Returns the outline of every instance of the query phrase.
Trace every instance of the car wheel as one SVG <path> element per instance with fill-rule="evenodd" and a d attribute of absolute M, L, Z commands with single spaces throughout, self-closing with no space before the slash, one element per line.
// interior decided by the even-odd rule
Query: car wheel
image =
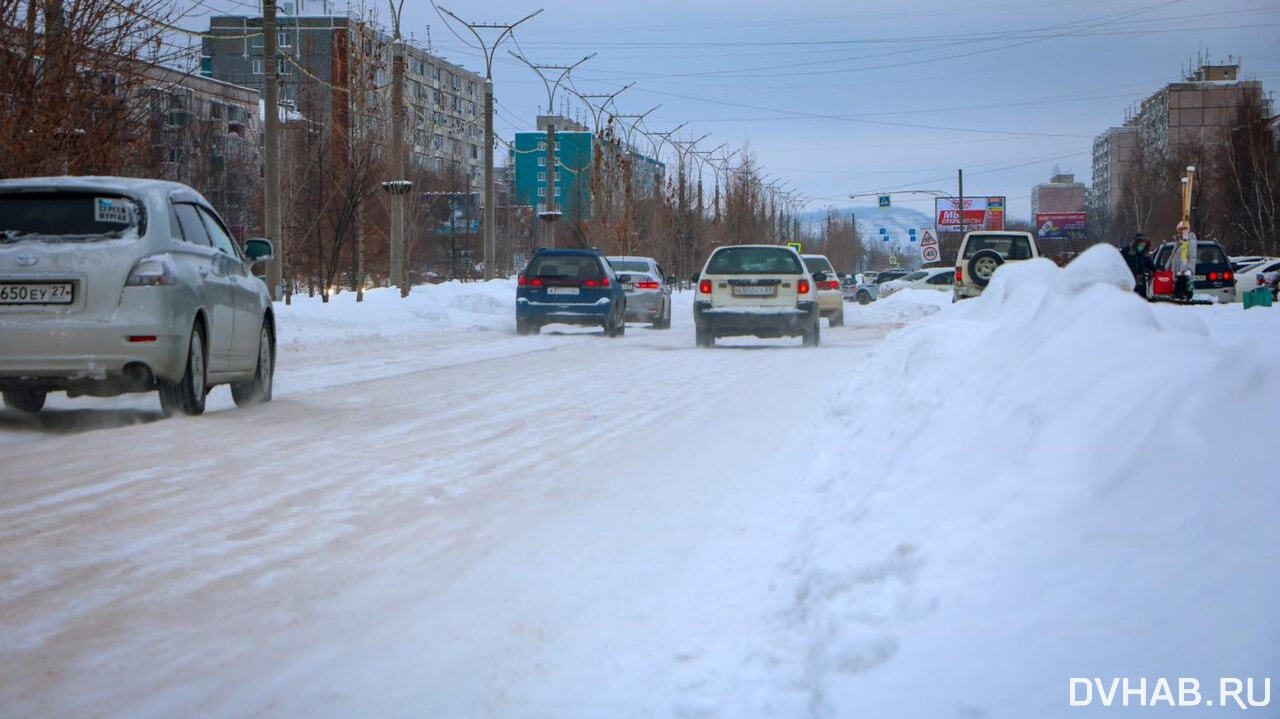
<path fill-rule="evenodd" d="M 861 291 L 856 294 L 857 302 L 861 305 L 866 305 L 870 303 L 872 299 L 869 293 L 865 291 Z"/>
<path fill-rule="evenodd" d="M 532 327 L 529 321 L 517 318 L 516 323 L 516 333 L 521 336 L 530 334 L 532 330 Z"/>
<path fill-rule="evenodd" d="M 975 284 L 981 287 L 986 287 L 997 268 L 1004 263 L 1004 259 L 997 251 L 985 249 L 977 252 L 971 257 L 968 266 L 969 275 Z"/>
<path fill-rule="evenodd" d="M 843 307 L 838 312 L 830 317 L 829 322 L 829 327 L 841 327 L 844 323 L 844 316 Z"/>
<path fill-rule="evenodd" d="M 698 328 L 696 331 L 696 346 L 702 348 L 710 348 L 715 346 L 715 338 L 713 333 L 708 329 Z"/>
<path fill-rule="evenodd" d="M 254 377 L 250 381 L 231 383 L 232 398 L 237 406 L 268 402 L 272 399 L 274 364 L 274 348 L 269 328 L 264 324 L 260 331 L 260 338 L 257 364 Z"/>
<path fill-rule="evenodd" d="M 189 342 L 189 349 L 183 376 L 177 383 L 161 382 L 159 389 L 161 407 L 165 416 L 171 416 L 175 410 L 181 410 L 184 414 L 193 416 L 202 414 L 205 407 L 205 397 L 207 393 L 205 359 L 203 344 L 204 339 L 202 331 L 198 325 L 193 329 Z"/>
<path fill-rule="evenodd" d="M 38 412 L 43 408 L 48 394 L 46 390 L 24 388 L 3 392 L 3 401 L 8 408 L 19 412 L 32 413 Z"/>
<path fill-rule="evenodd" d="M 807 347 L 817 347 L 820 343 L 820 321 L 815 321 L 810 328 L 802 334 L 802 346 Z"/>

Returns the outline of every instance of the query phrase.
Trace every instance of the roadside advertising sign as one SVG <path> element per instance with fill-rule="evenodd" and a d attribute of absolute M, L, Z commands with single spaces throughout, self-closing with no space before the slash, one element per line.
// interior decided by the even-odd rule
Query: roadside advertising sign
<path fill-rule="evenodd" d="M 1082 239 L 1086 236 L 1087 224 L 1087 214 L 1083 212 L 1070 212 L 1066 213 L 1036 213 L 1035 218 L 1036 231 L 1038 239 Z"/>
<path fill-rule="evenodd" d="M 1002 230 L 1004 226 L 1005 197 L 964 197 L 963 230 Z M 935 223 L 939 231 L 958 231 L 962 229 L 960 208 L 958 198 L 935 198 Z"/>

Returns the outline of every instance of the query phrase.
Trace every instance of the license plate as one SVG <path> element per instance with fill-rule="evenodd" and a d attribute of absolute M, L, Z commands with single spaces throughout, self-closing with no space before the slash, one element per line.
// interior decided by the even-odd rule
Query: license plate
<path fill-rule="evenodd" d="M 633 291 L 636 287 L 632 284 L 623 284 L 623 290 L 627 292 Z"/>
<path fill-rule="evenodd" d="M 754 297 L 767 296 L 772 296 L 776 294 L 776 289 L 771 286 L 734 286 L 732 292 L 733 296 L 750 296 Z"/>
<path fill-rule="evenodd" d="M 578 287 L 556 287 L 548 287 L 546 291 L 548 295 L 564 295 L 575 296 L 580 294 L 580 291 Z"/>
<path fill-rule="evenodd" d="M 10 305 L 33 304 L 70 304 L 73 300 L 73 284 L 69 282 L 63 283 L 0 283 L 0 304 Z"/>

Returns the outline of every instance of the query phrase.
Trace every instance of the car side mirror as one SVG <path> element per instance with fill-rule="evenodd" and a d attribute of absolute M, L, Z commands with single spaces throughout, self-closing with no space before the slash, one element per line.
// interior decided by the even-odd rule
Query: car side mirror
<path fill-rule="evenodd" d="M 617 274 L 617 282 L 624 284 L 629 284 L 633 282 L 632 274 Z"/>
<path fill-rule="evenodd" d="M 273 246 L 269 240 L 262 238 L 253 238 L 246 240 L 244 250 L 246 256 L 254 263 L 265 261 L 271 259 L 274 255 Z"/>

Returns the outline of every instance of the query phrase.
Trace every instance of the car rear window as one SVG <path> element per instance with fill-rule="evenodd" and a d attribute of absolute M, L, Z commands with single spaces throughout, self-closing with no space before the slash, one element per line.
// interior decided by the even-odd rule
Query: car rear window
<path fill-rule="evenodd" d="M 811 272 L 825 272 L 829 274 L 834 274 L 834 270 L 828 259 L 821 257 L 804 257 L 804 262 Z"/>
<path fill-rule="evenodd" d="M 1197 243 L 1196 265 L 1229 265 L 1228 257 L 1222 247 L 1214 243 Z M 1170 262 L 1175 245 L 1170 244 L 1160 247 L 1153 262 L 1158 267 L 1166 267 Z"/>
<path fill-rule="evenodd" d="M 717 250 L 708 263 L 706 270 L 707 274 L 803 274 L 803 268 L 797 255 L 785 248 L 759 247 L 729 247 Z"/>
<path fill-rule="evenodd" d="M 992 250 L 998 253 L 1005 259 L 1031 259 L 1032 255 L 1030 243 L 1027 237 L 1011 235 L 970 235 L 965 246 L 963 258 L 968 259 L 980 250 Z"/>
<path fill-rule="evenodd" d="M 650 267 L 648 263 L 640 260 L 617 260 L 609 259 L 609 263 L 615 271 L 628 273 L 637 272 L 650 272 Z"/>
<path fill-rule="evenodd" d="M 145 218 L 140 204 L 131 198 L 109 193 L 64 192 L 0 193 L 0 242 L 24 239 L 53 242 L 117 239 L 129 235 L 135 236 L 145 231 Z"/>
<path fill-rule="evenodd" d="M 583 279 L 596 278 L 602 276 L 602 269 L 596 257 L 588 255 L 549 255 L 534 257 L 525 273 L 527 277 L 571 279 Z"/>

